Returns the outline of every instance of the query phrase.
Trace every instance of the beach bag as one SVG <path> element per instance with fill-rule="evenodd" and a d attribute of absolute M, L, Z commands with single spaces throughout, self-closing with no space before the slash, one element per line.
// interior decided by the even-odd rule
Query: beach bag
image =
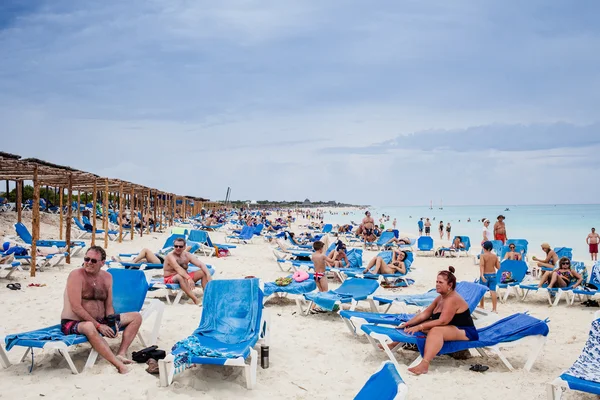
<path fill-rule="evenodd" d="M 133 361 L 140 363 L 145 363 L 151 358 L 157 360 L 164 359 L 166 356 L 166 351 L 158 349 L 158 346 L 154 345 L 136 352 L 132 352 L 132 357 Z"/>
<path fill-rule="evenodd" d="M 230 256 L 229 255 L 229 250 L 227 249 L 219 249 L 217 253 L 219 258 L 226 257 Z"/>
<path fill-rule="evenodd" d="M 510 271 L 504 271 L 503 273 L 502 271 L 501 282 L 502 283 L 507 283 L 516 282 L 516 281 L 512 276 L 512 272 Z"/>
<path fill-rule="evenodd" d="M 87 230 L 92 231 L 93 229 L 93 225 L 92 225 L 88 223 L 86 223 L 85 225 L 84 223 L 84 228 Z"/>

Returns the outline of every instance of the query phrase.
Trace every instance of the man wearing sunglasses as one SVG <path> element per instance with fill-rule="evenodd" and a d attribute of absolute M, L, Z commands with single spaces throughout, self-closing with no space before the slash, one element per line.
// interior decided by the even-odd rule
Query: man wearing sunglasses
<path fill-rule="evenodd" d="M 200 304 L 200 300 L 194 295 L 193 291 L 197 281 L 201 280 L 202 287 L 205 288 L 207 283 L 211 280 L 211 276 L 206 265 L 201 261 L 186 250 L 186 241 L 182 238 L 177 238 L 174 242 L 174 250 L 166 256 L 164 266 L 164 280 L 165 284 L 179 284 L 184 293 L 196 304 Z M 201 269 L 193 272 L 188 272 L 188 264 L 192 264 Z"/>
<path fill-rule="evenodd" d="M 105 262 L 106 256 L 104 249 L 98 246 L 91 246 L 86 252 L 82 268 L 75 269 L 69 274 L 64 295 L 64 305 L 61 315 L 61 330 L 65 335 L 78 334 L 85 335 L 94 349 L 103 357 L 117 368 L 120 373 L 128 373 L 127 365 L 133 362 L 127 358 L 127 352 L 143 321 L 139 312 L 131 312 L 120 314 L 118 326 L 124 329 L 121 343 L 116 357 L 103 337 L 114 338 L 118 337 L 118 331 L 109 326 L 107 317 L 115 314 L 112 293 L 112 275 L 101 269 Z"/>

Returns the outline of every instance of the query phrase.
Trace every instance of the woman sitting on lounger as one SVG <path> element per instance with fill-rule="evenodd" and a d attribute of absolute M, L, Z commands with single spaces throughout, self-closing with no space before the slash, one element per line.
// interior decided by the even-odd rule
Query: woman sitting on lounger
<path fill-rule="evenodd" d="M 393 250 L 391 263 L 387 264 L 382 257 L 378 256 L 374 257 L 368 264 L 366 268 L 363 273 L 382 274 L 394 274 L 398 273 L 402 274 L 406 274 L 406 267 L 404 261 L 406 258 L 406 253 L 403 251 Z M 370 271 L 373 266 L 375 266 L 374 270 Z"/>
<path fill-rule="evenodd" d="M 538 285 L 541 289 L 544 283 L 548 283 L 548 288 L 554 288 L 552 287 L 563 288 L 567 286 L 574 282 L 573 289 L 582 283 L 583 279 L 582 275 L 572 269 L 570 260 L 566 257 L 562 257 L 559 262 L 559 268 L 553 271 L 548 271 L 544 273 Z"/>
<path fill-rule="evenodd" d="M 456 279 L 453 266 L 449 270 L 439 271 L 436 282 L 436 291 L 440 294 L 426 310 L 418 314 L 410 320 L 398 327 L 403 328 L 406 333 L 411 334 L 423 333 L 427 335 L 423 358 L 420 364 L 407 370 L 417 375 L 427 373 L 430 362 L 439 352 L 445 341 L 474 341 L 479 339 L 478 333 L 474 325 L 469 307 L 465 300 L 455 291 L 456 285 Z M 397 343 L 391 343 L 390 347 L 397 345 Z"/>
<path fill-rule="evenodd" d="M 514 260 L 518 261 L 522 260 L 522 254 L 516 251 L 516 245 L 512 243 L 509 246 L 509 251 L 505 253 L 504 259 L 507 260 Z"/>

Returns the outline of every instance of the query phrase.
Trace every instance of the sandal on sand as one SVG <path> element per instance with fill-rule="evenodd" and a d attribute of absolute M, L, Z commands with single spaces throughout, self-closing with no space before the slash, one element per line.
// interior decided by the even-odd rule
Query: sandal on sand
<path fill-rule="evenodd" d="M 474 364 L 476 365 L 471 365 L 470 369 L 471 371 L 480 372 L 484 372 L 488 370 L 490 368 L 487 366 L 479 364 Z"/>
<path fill-rule="evenodd" d="M 159 368 L 157 360 L 151 358 L 147 361 L 148 367 L 145 371 L 151 374 L 159 374 Z"/>
<path fill-rule="evenodd" d="M 11 290 L 19 290 L 21 289 L 21 285 L 18 283 L 10 283 L 9 285 L 8 283 L 6 287 L 10 289 Z"/>
<path fill-rule="evenodd" d="M 314 308 L 310 310 L 310 313 L 314 315 L 315 314 L 326 313 L 327 311 L 320 308 Z"/>

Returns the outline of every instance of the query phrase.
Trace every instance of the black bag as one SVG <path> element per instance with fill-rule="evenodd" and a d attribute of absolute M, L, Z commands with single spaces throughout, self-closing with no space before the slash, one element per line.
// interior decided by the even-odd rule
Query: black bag
<path fill-rule="evenodd" d="M 136 352 L 132 352 L 132 357 L 133 361 L 140 363 L 145 363 L 151 358 L 157 360 L 164 359 L 166 356 L 166 351 L 158 349 L 158 346 L 154 345 Z"/>

